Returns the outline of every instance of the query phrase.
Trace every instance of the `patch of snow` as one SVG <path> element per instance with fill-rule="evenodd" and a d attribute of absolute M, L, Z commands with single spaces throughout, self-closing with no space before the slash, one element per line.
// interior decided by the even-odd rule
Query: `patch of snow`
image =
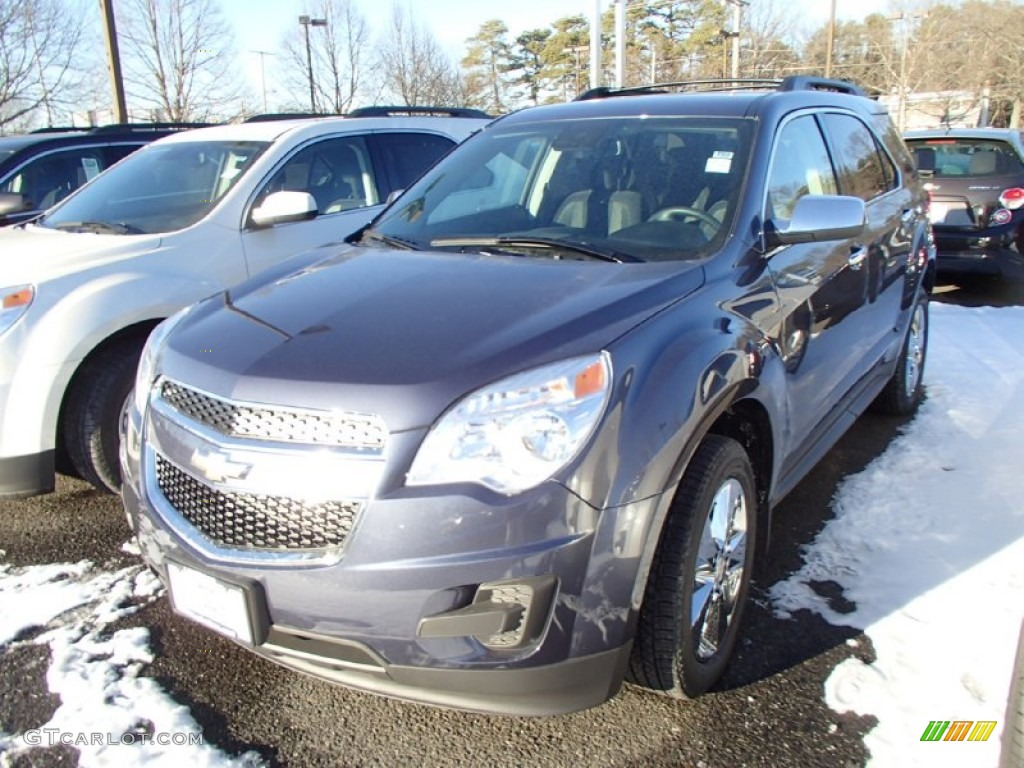
<path fill-rule="evenodd" d="M 1024 612 L 1024 461 L 1024 307 L 970 309 L 932 303 L 929 356 L 926 365 L 927 398 L 915 418 L 879 458 L 840 485 L 833 503 L 834 515 L 806 551 L 803 568 L 769 590 L 777 614 L 784 617 L 799 609 L 813 610 L 832 623 L 860 628 L 870 639 L 877 657 L 870 665 L 853 658 L 840 663 L 825 684 L 825 699 L 834 710 L 876 716 L 879 724 L 864 737 L 874 766 L 996 766 L 1016 644 Z M 998 726 L 986 742 L 921 742 L 921 737 L 931 720 L 999 721 Z M 813 582 L 836 581 L 856 610 L 840 614 L 812 589 Z"/>
<path fill-rule="evenodd" d="M 79 751 L 79 766 L 198 766 L 209 768 L 228 766 L 254 767 L 263 764 L 253 751 L 233 758 L 196 738 L 203 732 L 186 707 L 175 702 L 152 679 L 139 676 L 142 666 L 152 661 L 147 628 L 133 628 L 109 632 L 110 623 L 132 613 L 161 594 L 160 581 L 139 565 L 114 572 L 101 571 L 84 562 L 16 568 L 0 565 L 0 602 L 5 606 L 0 621 L 0 648 L 33 627 L 46 630 L 31 642 L 50 646 L 51 662 L 46 678 L 50 691 L 59 695 L 61 703 L 50 720 L 42 728 L 11 735 L 0 733 L 0 765 L 8 766 L 21 754 L 30 759 L 33 747 L 58 745 L 63 739 Z"/>

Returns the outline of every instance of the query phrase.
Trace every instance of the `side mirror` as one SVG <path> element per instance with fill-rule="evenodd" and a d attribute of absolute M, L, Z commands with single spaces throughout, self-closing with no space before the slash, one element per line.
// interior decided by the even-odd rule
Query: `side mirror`
<path fill-rule="evenodd" d="M 290 191 L 280 191 L 268 195 L 260 206 L 252 210 L 250 217 L 252 224 L 257 227 L 267 227 L 282 223 L 312 219 L 318 214 L 318 206 L 312 195 L 306 192 Z"/>
<path fill-rule="evenodd" d="M 770 247 L 797 243 L 830 241 L 856 237 L 863 232 L 866 218 L 864 201 L 860 197 L 832 195 L 806 195 L 798 200 L 788 225 L 785 229 L 776 229 L 774 220 L 769 222 L 765 234 L 767 243 Z"/>
<path fill-rule="evenodd" d="M 386 205 L 390 205 L 395 200 L 403 194 L 405 190 L 401 188 L 393 190 L 389 193 L 386 199 Z"/>
<path fill-rule="evenodd" d="M 31 202 L 22 195 L 14 193 L 0 193 L 0 216 L 29 211 L 33 210 L 33 206 Z"/>

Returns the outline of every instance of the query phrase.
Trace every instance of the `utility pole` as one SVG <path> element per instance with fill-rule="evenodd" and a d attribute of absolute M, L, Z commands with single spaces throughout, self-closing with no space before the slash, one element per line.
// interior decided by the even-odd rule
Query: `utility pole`
<path fill-rule="evenodd" d="M 740 35 L 741 11 L 742 7 L 749 5 L 748 0 L 726 0 L 727 3 L 733 7 L 733 15 L 732 32 L 722 31 L 723 38 L 731 38 L 732 42 L 732 53 L 731 76 L 733 80 L 739 79 L 739 71 Z M 725 76 L 725 68 L 723 65 L 723 79 Z M 723 39 L 723 48 L 725 44 L 725 39 Z M 725 51 L 723 51 L 723 59 L 725 55 Z"/>
<path fill-rule="evenodd" d="M 310 96 L 311 111 L 317 113 L 314 79 L 311 56 L 311 50 L 309 34 L 309 28 L 311 25 L 315 27 L 327 27 L 327 19 L 322 19 L 312 18 L 306 14 L 299 16 L 299 23 L 304 27 L 305 35 L 305 45 L 306 49 Z"/>
<path fill-rule="evenodd" d="M 590 45 L 590 88 L 598 88 L 601 84 L 601 58 L 602 47 L 601 24 L 601 0 L 594 0 L 593 10 L 591 20 Z"/>
<path fill-rule="evenodd" d="M 825 78 L 831 78 L 834 53 L 835 30 L 836 22 L 836 0 L 831 0 L 830 17 L 828 28 L 825 73 Z"/>
<path fill-rule="evenodd" d="M 260 50 L 251 50 L 251 52 L 256 53 L 260 56 L 261 80 L 261 84 L 263 100 L 264 113 L 268 113 L 267 96 L 265 73 L 265 56 L 270 55 L 276 55 L 272 52 Z"/>
<path fill-rule="evenodd" d="M 116 123 L 127 123 L 127 113 L 122 73 L 121 69 L 113 4 L 113 0 L 99 0 L 103 18 L 108 58 L 108 69 L 114 105 L 114 119 Z"/>

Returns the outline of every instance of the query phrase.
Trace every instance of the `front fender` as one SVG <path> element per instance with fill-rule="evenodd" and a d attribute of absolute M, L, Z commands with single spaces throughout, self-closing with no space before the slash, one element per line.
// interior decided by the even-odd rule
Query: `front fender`
<path fill-rule="evenodd" d="M 159 320 L 221 288 L 213 283 L 163 275 L 159 279 L 139 273 L 122 272 L 103 276 L 74 286 L 60 285 L 60 281 L 42 287 L 39 292 L 41 299 L 21 321 L 25 324 L 18 337 L 17 364 L 13 367 L 3 408 L 3 435 L 0 439 L 0 456 L 17 456 L 53 449 L 61 404 L 68 385 L 82 361 L 103 342 L 121 330 L 142 322 Z"/>

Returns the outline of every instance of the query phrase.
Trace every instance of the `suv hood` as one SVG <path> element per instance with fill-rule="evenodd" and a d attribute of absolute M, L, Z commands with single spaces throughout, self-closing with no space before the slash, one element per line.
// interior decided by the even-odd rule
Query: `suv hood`
<path fill-rule="evenodd" d="M 380 414 L 392 432 L 430 425 L 449 404 L 471 391 L 513 373 L 572 356 L 597 352 L 657 311 L 697 289 L 703 283 L 703 270 L 695 263 L 615 264 L 527 257 L 399 251 L 352 247 L 296 272 L 255 281 L 202 303 L 173 331 L 162 354 L 161 371 L 188 385 L 237 400 Z"/>
<path fill-rule="evenodd" d="M 63 232 L 30 224 L 0 228 L 0 286 L 27 283 L 38 283 L 73 272 L 115 261 L 154 249 L 160 245 L 161 235 L 114 235 L 77 232 Z"/>

